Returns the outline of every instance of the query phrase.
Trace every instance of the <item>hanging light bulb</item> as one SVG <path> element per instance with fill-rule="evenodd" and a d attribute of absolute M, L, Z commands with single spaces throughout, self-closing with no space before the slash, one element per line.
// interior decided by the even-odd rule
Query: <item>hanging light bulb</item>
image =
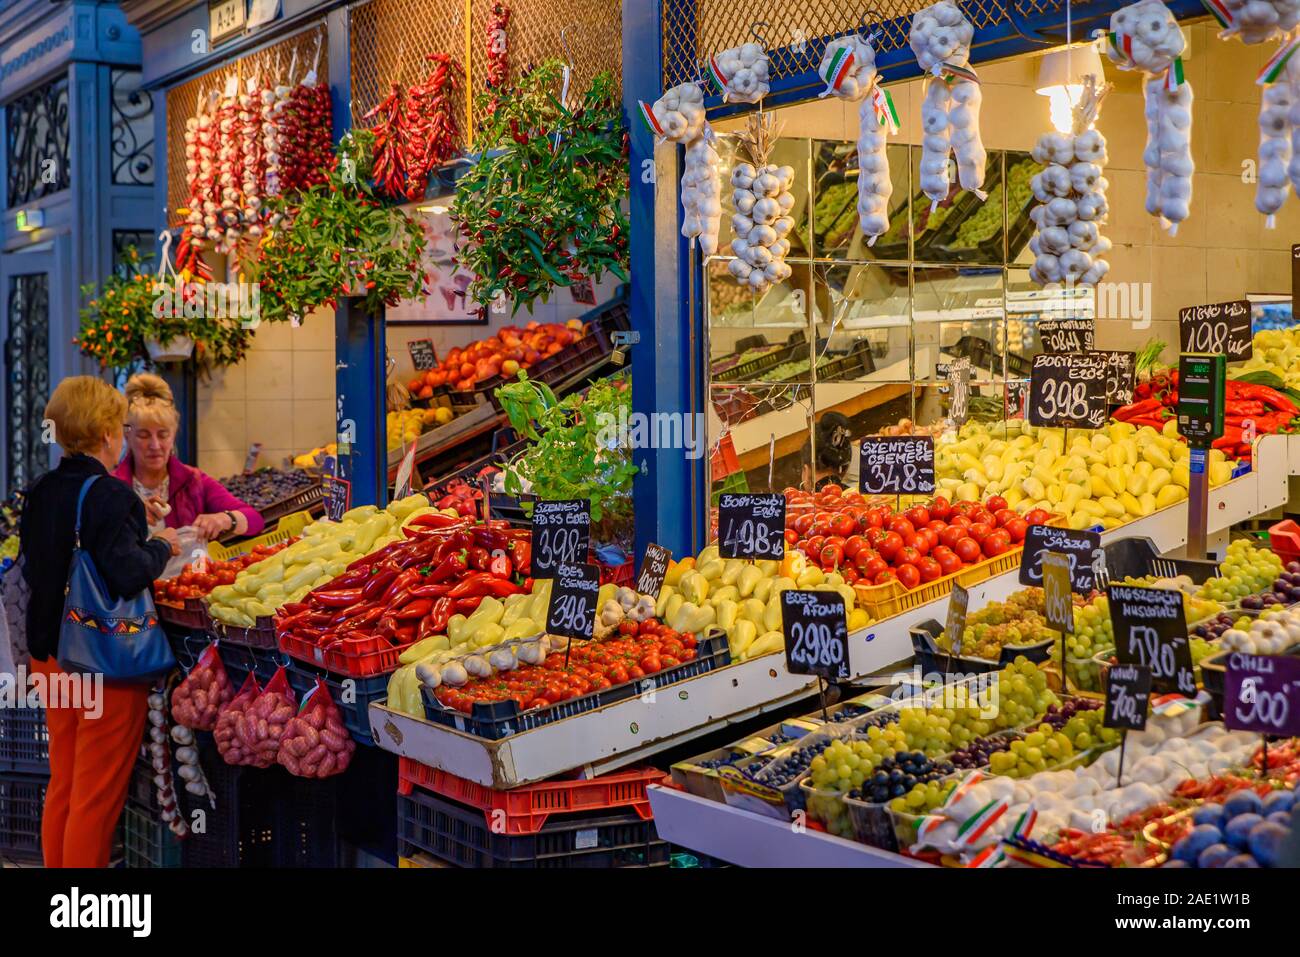
<path fill-rule="evenodd" d="M 1091 74 L 1100 80 L 1103 76 L 1103 68 L 1094 41 L 1074 47 L 1064 47 L 1045 54 L 1040 62 L 1036 89 L 1037 93 L 1048 98 L 1050 119 L 1053 126 L 1058 132 L 1065 133 L 1070 132 L 1072 127 L 1072 111 L 1083 93 L 1083 77 Z"/>

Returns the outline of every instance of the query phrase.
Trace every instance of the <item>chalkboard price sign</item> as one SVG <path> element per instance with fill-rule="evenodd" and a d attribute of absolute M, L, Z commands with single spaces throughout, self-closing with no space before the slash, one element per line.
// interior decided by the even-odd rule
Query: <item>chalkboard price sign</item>
<path fill-rule="evenodd" d="M 1105 363 L 1105 394 L 1110 405 L 1126 405 L 1132 403 L 1135 381 L 1135 369 L 1136 357 L 1133 352 L 1113 351 L 1093 351 L 1087 354 Z"/>
<path fill-rule="evenodd" d="M 950 365 L 947 371 L 947 376 L 951 392 L 949 417 L 953 423 L 959 425 L 965 422 L 968 416 L 971 366 L 969 358 L 962 357 L 956 360 Z"/>
<path fill-rule="evenodd" d="M 1145 729 L 1148 713 L 1148 704 L 1152 681 L 1150 668 L 1134 664 L 1113 664 L 1107 671 L 1104 713 L 1102 717 L 1104 727 L 1140 731 Z"/>
<path fill-rule="evenodd" d="M 859 483 L 862 494 L 932 494 L 935 489 L 934 447 L 933 438 L 929 436 L 869 436 L 860 441 Z"/>
<path fill-rule="evenodd" d="M 589 551 L 590 527 L 590 501 L 585 499 L 572 500 L 539 500 L 534 505 L 532 520 L 532 548 L 531 569 L 535 578 L 550 578 L 559 564 L 578 564 L 587 562 Z"/>
<path fill-rule="evenodd" d="M 948 636 L 952 657 L 960 657 L 963 640 L 969 602 L 969 594 L 966 588 L 954 583 L 950 597 L 946 619 L 945 630 Z"/>
<path fill-rule="evenodd" d="M 636 589 L 639 594 L 648 594 L 658 599 L 672 555 L 671 551 L 655 543 L 649 543 L 637 578 Z"/>
<path fill-rule="evenodd" d="M 804 591 L 789 589 L 781 593 L 782 622 L 788 670 L 793 674 L 813 674 L 830 681 L 846 680 L 849 675 L 846 613 L 843 596 L 831 591 Z"/>
<path fill-rule="evenodd" d="M 350 481 L 340 478 L 336 475 L 326 475 L 324 479 L 326 499 L 326 516 L 333 521 L 340 521 L 343 515 L 350 510 L 351 485 Z"/>
<path fill-rule="evenodd" d="M 1027 413 L 1030 424 L 1041 427 L 1074 428 L 1099 428 L 1105 423 L 1107 412 L 1105 387 L 1106 367 L 1104 362 L 1086 355 L 1041 354 L 1034 356 L 1031 370 L 1030 391 Z"/>
<path fill-rule="evenodd" d="M 1184 614 L 1183 593 L 1177 590 L 1111 584 L 1107 589 L 1109 608 L 1115 639 L 1116 656 L 1121 663 L 1141 665 L 1150 669 L 1153 688 L 1158 691 L 1194 696 L 1197 690 Z"/>
<path fill-rule="evenodd" d="M 1101 571 L 1104 567 L 1104 554 L 1100 545 L 1100 533 L 1087 530 L 1076 530 L 1043 525 L 1031 525 L 1026 532 L 1019 574 L 1020 585 L 1039 586 L 1043 584 L 1042 559 L 1044 552 L 1057 552 L 1063 554 L 1068 562 L 1070 587 L 1073 591 L 1085 594 L 1097 586 Z"/>
<path fill-rule="evenodd" d="M 784 558 L 785 540 L 784 536 L 786 503 L 784 494 L 724 494 L 720 497 L 718 521 L 720 554 L 722 558 L 742 558 L 760 560 L 778 560 Z"/>
<path fill-rule="evenodd" d="M 1090 318 L 1069 318 L 1067 319 L 1040 319 L 1037 324 L 1039 344 L 1043 352 L 1054 353 L 1075 353 L 1091 351 L 1094 345 L 1094 321 Z"/>
<path fill-rule="evenodd" d="M 1300 735 L 1300 658 L 1285 656 L 1255 656 L 1233 651 L 1226 662 L 1224 722 L 1228 728 L 1289 737 Z"/>
<path fill-rule="evenodd" d="M 431 339 L 426 338 L 422 339 L 415 339 L 407 341 L 407 347 L 416 371 L 425 372 L 435 369 L 438 364 L 437 356 Z"/>
<path fill-rule="evenodd" d="M 1251 304 L 1245 299 L 1183 308 L 1179 313 L 1180 352 L 1226 355 L 1228 361 L 1238 361 L 1251 358 L 1253 354 Z"/>
<path fill-rule="evenodd" d="M 594 565 L 586 563 L 571 564 L 562 563 L 556 566 L 548 610 L 546 631 L 550 634 L 580 639 L 591 639 L 597 612 L 597 603 L 599 591 L 599 569 Z"/>

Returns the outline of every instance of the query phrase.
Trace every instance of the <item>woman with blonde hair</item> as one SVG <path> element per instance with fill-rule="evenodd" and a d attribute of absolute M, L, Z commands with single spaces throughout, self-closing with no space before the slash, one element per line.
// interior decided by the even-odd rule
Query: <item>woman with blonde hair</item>
<path fill-rule="evenodd" d="M 262 531 L 265 523 L 259 512 L 230 493 L 217 481 L 196 468 L 185 465 L 173 453 L 179 418 L 170 387 L 157 375 L 142 373 L 131 377 L 126 386 L 128 453 L 113 473 L 131 486 L 144 503 L 150 529 L 194 527 L 205 540 L 213 540 L 225 534 L 255 535 Z"/>
<path fill-rule="evenodd" d="M 148 684 L 113 683 L 65 673 L 57 663 L 64 602 L 72 561 L 79 499 L 85 486 L 79 542 L 90 556 L 108 592 L 123 600 L 147 590 L 177 550 L 177 533 L 167 528 L 150 537 L 142 504 L 127 486 L 107 478 L 121 456 L 127 404 L 122 395 L 100 379 L 83 375 L 62 380 L 43 411 L 64 454 L 56 468 L 39 478 L 29 490 L 20 525 L 20 548 L 24 577 L 30 589 L 26 628 L 33 676 L 39 675 L 49 734 L 50 775 L 42 821 L 42 849 L 48 867 L 106 867 L 112 841 L 145 730 Z"/>

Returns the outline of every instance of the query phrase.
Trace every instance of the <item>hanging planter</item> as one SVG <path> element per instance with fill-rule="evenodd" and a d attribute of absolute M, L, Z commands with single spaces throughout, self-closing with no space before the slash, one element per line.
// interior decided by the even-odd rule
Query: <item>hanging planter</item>
<path fill-rule="evenodd" d="M 194 342 L 192 338 L 185 336 L 176 336 L 165 342 L 161 342 L 153 338 L 145 339 L 145 345 L 150 358 L 154 363 L 168 363 L 185 361 L 193 354 Z"/>

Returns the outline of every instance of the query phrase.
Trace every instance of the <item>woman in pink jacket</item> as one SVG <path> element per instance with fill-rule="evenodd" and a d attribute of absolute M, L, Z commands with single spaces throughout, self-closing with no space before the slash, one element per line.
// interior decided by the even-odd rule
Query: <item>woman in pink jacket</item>
<path fill-rule="evenodd" d="M 151 533 L 164 527 L 177 528 L 192 526 L 204 540 L 214 540 L 227 534 L 256 535 L 264 529 L 264 522 L 259 512 L 230 493 L 217 481 L 196 468 L 183 464 L 173 453 L 179 417 L 170 388 L 159 376 L 143 373 L 132 376 L 127 385 L 127 454 L 113 474 L 132 486 L 144 503 Z"/>

